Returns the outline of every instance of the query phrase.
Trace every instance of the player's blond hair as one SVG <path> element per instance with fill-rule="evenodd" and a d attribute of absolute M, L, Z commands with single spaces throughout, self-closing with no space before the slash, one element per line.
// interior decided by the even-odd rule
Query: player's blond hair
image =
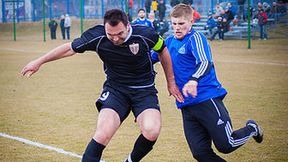
<path fill-rule="evenodd" d="M 171 10 L 170 17 L 172 17 L 177 18 L 182 17 L 186 18 L 188 20 L 192 20 L 193 18 L 193 10 L 191 6 L 189 5 L 185 5 L 187 4 L 180 3 L 173 7 L 172 12 Z"/>

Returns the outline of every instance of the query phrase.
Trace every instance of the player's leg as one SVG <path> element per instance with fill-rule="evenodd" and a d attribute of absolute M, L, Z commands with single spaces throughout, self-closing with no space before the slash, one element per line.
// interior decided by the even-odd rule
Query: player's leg
<path fill-rule="evenodd" d="M 218 151 L 222 152 L 223 153 L 229 153 L 235 150 L 246 143 L 250 138 L 254 136 L 257 137 L 260 135 L 258 128 L 260 129 L 257 124 L 251 123 L 255 125 L 255 127 L 251 126 L 253 125 L 246 124 L 246 126 L 242 128 L 235 131 L 233 131 L 233 128 L 231 120 L 228 112 L 223 102 L 222 103 L 222 98 L 215 98 L 205 102 L 204 105 L 207 109 L 205 109 L 205 118 L 207 118 L 210 120 L 204 120 L 206 121 L 202 123 L 206 127 Z"/>
<path fill-rule="evenodd" d="M 144 157 L 153 149 L 153 145 L 154 145 L 160 133 L 161 125 L 161 116 L 159 111 L 155 109 L 148 109 L 139 114 L 137 118 L 137 122 L 140 128 L 141 133 L 139 137 L 137 139 L 134 145 L 134 147 L 131 153 L 127 159 L 126 158 L 126 162 L 137 162 L 141 160 Z"/>
<path fill-rule="evenodd" d="M 119 116 L 116 111 L 112 110 L 114 109 L 103 108 L 100 112 L 98 118 L 96 131 L 92 139 L 88 145 L 83 156 L 82 162 L 99 162 L 101 158 L 103 150 L 109 142 L 119 127 L 120 125 L 120 120 Z"/>
<path fill-rule="evenodd" d="M 134 90 L 132 94 L 131 93 L 132 106 L 132 110 L 136 119 L 137 123 L 139 126 L 141 133 L 137 139 L 135 143 L 132 151 L 128 158 L 127 157 L 126 162 L 138 162 L 144 157 L 153 149 L 153 145 L 154 145 L 160 133 L 161 125 L 161 115 L 159 106 L 158 102 L 158 98 L 156 94 L 157 92 L 155 88 L 151 87 L 152 88 L 138 90 Z"/>
<path fill-rule="evenodd" d="M 196 110 L 206 108 L 204 107 L 198 106 L 200 107 L 188 106 L 181 109 L 183 122 L 183 126 L 186 139 L 193 156 L 197 161 L 204 162 L 212 162 L 210 161 L 217 162 L 224 162 L 226 161 L 217 155 L 216 155 L 211 146 L 212 142 L 212 141 L 209 134 L 207 130 L 200 122 L 198 116 L 202 116 L 201 110 Z"/>
<path fill-rule="evenodd" d="M 83 156 L 83 162 L 99 162 L 101 158 L 102 153 L 105 147 L 109 142 L 117 130 L 128 115 L 130 111 L 127 101 L 122 93 L 110 87 L 104 87 L 104 89 L 100 97 L 96 103 L 97 108 L 99 112 L 96 131 L 90 143 L 89 143 Z"/>

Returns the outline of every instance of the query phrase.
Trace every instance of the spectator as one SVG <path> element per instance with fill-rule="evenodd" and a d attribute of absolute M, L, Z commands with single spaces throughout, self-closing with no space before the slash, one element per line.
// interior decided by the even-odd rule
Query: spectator
<path fill-rule="evenodd" d="M 228 6 L 227 6 L 225 10 L 224 15 L 223 14 L 223 11 L 222 14 L 224 16 L 221 16 L 226 19 L 228 24 L 229 24 L 233 21 L 234 17 L 232 10 L 230 10 Z"/>
<path fill-rule="evenodd" d="M 60 22 L 60 27 L 61 31 L 62 39 L 65 40 L 65 29 L 64 25 L 65 21 L 65 16 L 63 15 L 61 15 Z"/>
<path fill-rule="evenodd" d="M 267 28 L 267 24 L 268 18 L 266 12 L 265 13 L 263 9 L 260 9 L 259 13 L 257 15 L 258 23 L 260 31 L 260 39 L 262 40 L 266 40 L 268 39 Z"/>
<path fill-rule="evenodd" d="M 217 25 L 217 24 L 214 19 L 212 14 L 209 14 L 208 17 L 206 24 L 204 27 L 204 30 L 209 30 L 209 34 L 212 35 L 213 31 L 212 31 Z"/>
<path fill-rule="evenodd" d="M 269 18 L 270 17 L 271 17 L 270 13 L 271 15 L 271 6 L 266 2 L 264 2 L 263 5 L 263 10 Z"/>
<path fill-rule="evenodd" d="M 143 25 L 153 28 L 153 26 L 150 20 L 146 18 L 146 14 L 144 9 L 142 8 L 138 10 L 138 18 L 131 23 L 135 25 L 137 24 L 142 25 Z"/>
<path fill-rule="evenodd" d="M 71 23 L 71 19 L 67 13 L 65 16 L 65 20 L 64 25 L 67 37 L 68 41 L 70 38 L 70 33 Z"/>
<path fill-rule="evenodd" d="M 193 20 L 192 18 L 192 23 L 199 22 L 201 18 L 201 16 L 199 12 L 193 7 L 195 6 L 192 6 L 193 12 L 193 18 L 192 16 Z"/>
<path fill-rule="evenodd" d="M 212 42 L 217 34 L 218 34 L 219 38 L 219 40 L 224 40 L 224 33 L 228 32 L 230 27 L 228 22 L 227 19 L 220 16 L 217 19 L 217 30 L 212 36 L 210 39 Z"/>
<path fill-rule="evenodd" d="M 50 32 L 51 40 L 56 39 L 56 32 L 58 24 L 54 18 L 52 18 L 49 23 Z"/>
<path fill-rule="evenodd" d="M 153 0 L 151 6 L 152 10 L 156 15 L 158 4 L 157 0 Z"/>
<path fill-rule="evenodd" d="M 221 3 L 217 3 L 215 7 L 215 13 L 213 17 L 216 18 L 218 18 L 221 14 L 222 10 L 223 12 L 223 7 L 219 4 Z"/>
<path fill-rule="evenodd" d="M 263 6 L 261 2 L 258 2 L 257 5 L 257 9 L 259 12 L 262 8 L 263 10 Z"/>
<path fill-rule="evenodd" d="M 164 18 L 165 17 L 166 7 L 164 1 L 165 0 L 160 0 L 158 6 L 159 19 L 162 23 Z"/>
<path fill-rule="evenodd" d="M 237 8 L 234 6 L 233 6 L 231 2 L 228 2 L 227 4 L 228 10 L 232 13 L 233 17 L 237 14 Z"/>
<path fill-rule="evenodd" d="M 150 12 L 152 1 L 153 0 L 145 0 L 145 6 L 146 12 L 146 16 L 148 16 Z"/>
<path fill-rule="evenodd" d="M 271 14 L 271 18 L 274 18 L 276 22 L 278 21 L 280 14 L 279 8 L 276 2 L 274 2 L 272 3 Z"/>
<path fill-rule="evenodd" d="M 238 17 L 239 19 L 243 19 L 244 22 L 245 20 L 244 9 L 244 5 L 246 0 L 238 0 Z"/>

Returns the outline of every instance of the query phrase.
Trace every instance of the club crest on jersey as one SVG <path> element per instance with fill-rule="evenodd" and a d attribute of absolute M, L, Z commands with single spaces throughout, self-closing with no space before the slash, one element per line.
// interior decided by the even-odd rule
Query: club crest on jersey
<path fill-rule="evenodd" d="M 185 44 L 178 50 L 179 55 L 180 54 L 185 54 L 186 53 Z"/>
<path fill-rule="evenodd" d="M 139 43 L 132 43 L 134 44 L 130 44 L 129 47 L 130 51 L 135 55 L 139 52 Z"/>

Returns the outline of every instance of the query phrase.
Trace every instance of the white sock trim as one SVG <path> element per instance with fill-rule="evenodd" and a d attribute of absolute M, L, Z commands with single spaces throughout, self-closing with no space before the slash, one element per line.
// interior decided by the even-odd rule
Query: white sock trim
<path fill-rule="evenodd" d="M 133 162 L 131 158 L 131 154 L 129 154 L 128 158 L 128 162 Z"/>

